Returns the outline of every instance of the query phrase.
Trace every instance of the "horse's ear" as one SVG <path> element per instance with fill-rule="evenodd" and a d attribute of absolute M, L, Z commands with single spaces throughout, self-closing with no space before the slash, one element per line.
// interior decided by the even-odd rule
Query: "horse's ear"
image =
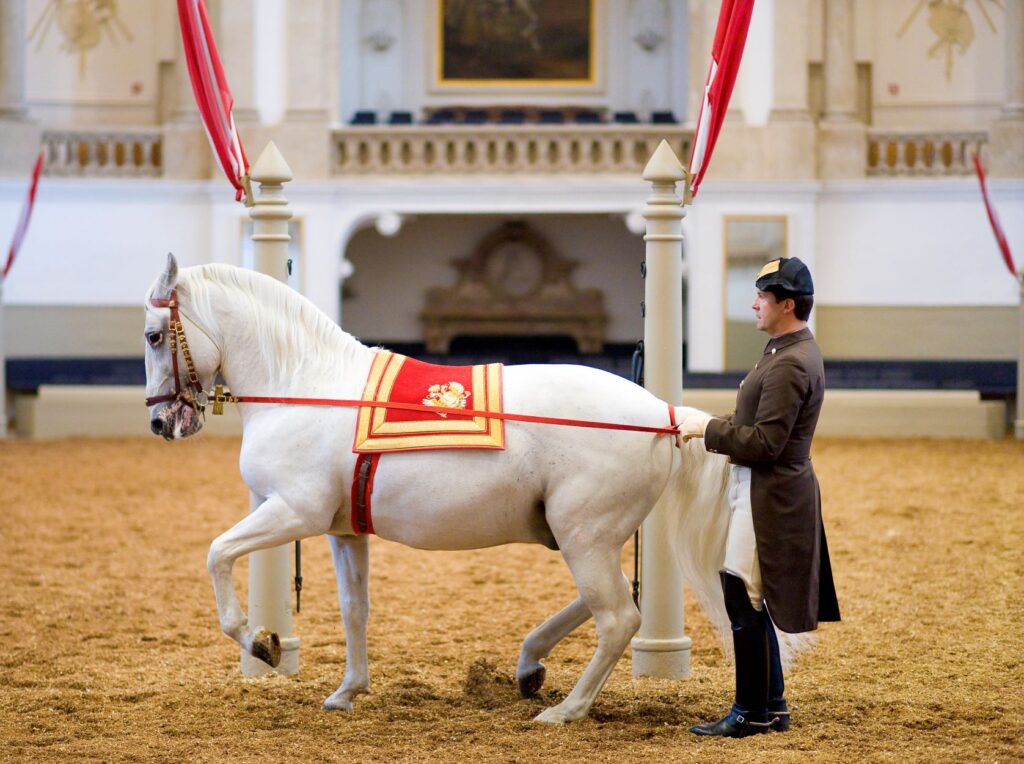
<path fill-rule="evenodd" d="M 172 290 L 176 287 L 178 275 L 178 265 L 176 259 L 172 253 L 168 253 L 166 265 L 164 270 L 158 280 L 156 289 L 154 291 L 153 297 L 159 299 L 169 299 Z"/>

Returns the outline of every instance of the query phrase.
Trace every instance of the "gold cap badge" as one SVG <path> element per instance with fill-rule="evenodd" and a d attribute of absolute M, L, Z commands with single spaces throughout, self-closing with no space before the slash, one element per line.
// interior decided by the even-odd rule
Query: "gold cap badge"
<path fill-rule="evenodd" d="M 780 259 L 776 259 L 764 265 L 754 280 L 759 280 L 765 276 L 776 272 L 779 270 L 782 260 Z"/>

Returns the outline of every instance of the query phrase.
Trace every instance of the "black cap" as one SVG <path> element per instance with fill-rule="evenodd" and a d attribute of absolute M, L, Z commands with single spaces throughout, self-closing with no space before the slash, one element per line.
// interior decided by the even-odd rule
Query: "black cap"
<path fill-rule="evenodd" d="M 814 293 L 814 287 L 810 272 L 806 265 L 797 257 L 790 258 L 777 258 L 769 262 L 761 269 L 756 278 L 755 284 L 758 290 L 768 291 L 773 287 L 792 295 L 810 295 Z"/>

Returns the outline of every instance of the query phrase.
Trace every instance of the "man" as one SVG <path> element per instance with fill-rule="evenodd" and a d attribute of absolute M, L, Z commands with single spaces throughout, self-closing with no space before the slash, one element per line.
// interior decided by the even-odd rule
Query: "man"
<path fill-rule="evenodd" d="M 690 728 L 697 735 L 736 737 L 790 729 L 778 643 L 773 624 L 786 633 L 811 632 L 819 622 L 840 620 L 822 520 L 818 485 L 810 459 L 810 447 L 825 391 L 822 356 L 807 323 L 813 303 L 813 283 L 807 266 L 796 257 L 775 259 L 763 267 L 756 279 L 757 295 L 753 303 L 758 328 L 771 336 L 760 360 L 741 383 L 734 415 L 713 418 L 700 413 L 686 417 L 679 427 L 684 440 L 701 436 L 708 452 L 728 454 L 732 464 L 728 497 L 731 513 L 725 560 L 720 576 L 733 635 L 736 671 L 736 701 L 728 715 L 716 722 Z"/>

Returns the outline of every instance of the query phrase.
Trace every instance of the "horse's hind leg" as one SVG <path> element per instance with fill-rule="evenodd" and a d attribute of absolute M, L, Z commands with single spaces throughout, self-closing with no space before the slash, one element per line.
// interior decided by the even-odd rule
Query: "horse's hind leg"
<path fill-rule="evenodd" d="M 524 640 L 521 650 L 516 673 L 517 682 L 521 696 L 527 698 L 535 696 L 543 685 L 546 671 L 542 661 L 561 640 L 592 617 L 590 611 L 581 597 L 577 597 L 574 601 L 533 630 Z"/>
<path fill-rule="evenodd" d="M 235 561 L 241 556 L 257 550 L 265 549 L 324 532 L 322 528 L 315 527 L 308 518 L 303 517 L 276 495 L 261 503 L 259 507 L 213 541 L 210 547 L 207 564 L 214 587 L 220 624 L 224 633 L 236 640 L 247 652 L 276 668 L 281 659 L 279 637 L 263 628 L 252 629 L 238 600 L 232 581 L 232 569 Z"/>
<path fill-rule="evenodd" d="M 563 554 L 574 576 L 583 601 L 593 615 L 598 637 L 597 650 L 570 694 L 558 705 L 547 709 L 536 717 L 537 721 L 560 723 L 576 720 L 586 716 L 595 698 L 640 625 L 640 616 L 631 598 L 628 582 L 621 571 L 619 549 L 596 549 L 592 548 L 568 549 L 563 545 Z"/>
<path fill-rule="evenodd" d="M 328 536 L 334 560 L 339 599 L 346 635 L 346 669 L 343 682 L 337 690 L 323 702 L 327 710 L 351 710 L 352 700 L 356 695 L 369 692 L 368 658 L 367 651 L 367 629 L 369 610 L 368 577 L 369 559 L 368 536 Z"/>

